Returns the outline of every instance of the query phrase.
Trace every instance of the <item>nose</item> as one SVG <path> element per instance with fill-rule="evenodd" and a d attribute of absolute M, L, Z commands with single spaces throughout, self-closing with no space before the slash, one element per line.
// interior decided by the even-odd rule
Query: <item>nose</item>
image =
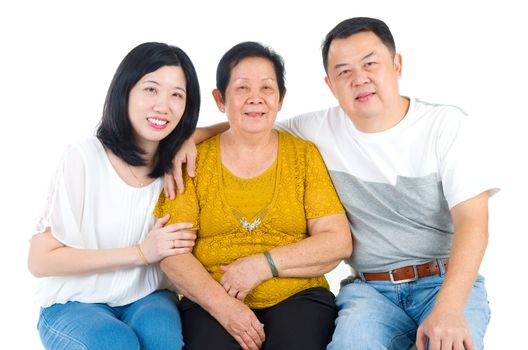
<path fill-rule="evenodd" d="M 162 114 L 166 114 L 168 111 L 168 97 L 164 96 L 160 94 L 157 98 L 154 105 L 153 109 L 158 113 Z"/>
<path fill-rule="evenodd" d="M 259 92 L 257 91 L 252 91 L 247 101 L 248 104 L 261 104 L 263 103 L 263 99 Z"/>
<path fill-rule="evenodd" d="M 370 82 L 370 80 L 367 73 L 362 71 L 360 71 L 356 73 L 352 80 L 352 85 L 355 86 L 360 86 L 366 84 Z"/>

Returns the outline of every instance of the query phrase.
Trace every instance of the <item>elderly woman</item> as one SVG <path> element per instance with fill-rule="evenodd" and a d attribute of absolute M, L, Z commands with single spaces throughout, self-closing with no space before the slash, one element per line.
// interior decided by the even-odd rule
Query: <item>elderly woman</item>
<path fill-rule="evenodd" d="M 272 129 L 285 94 L 283 59 L 270 49 L 253 42 L 244 42 L 235 46 L 225 53 L 217 67 L 217 88 L 212 92 L 219 110 L 227 114 L 231 129 L 198 145 L 197 173 L 195 179 L 185 178 L 186 192 L 171 200 L 161 195 L 155 211 L 156 216 L 172 215 L 169 223 L 193 222 L 198 233 L 193 253 L 167 257 L 161 263 L 162 269 L 185 297 L 180 304 L 185 343 L 187 349 L 324 349 L 331 339 L 336 313 L 333 295 L 323 274 L 331 270 L 344 258 L 350 256 L 352 247 L 351 236 L 345 215 L 320 155 L 314 145 Z"/>

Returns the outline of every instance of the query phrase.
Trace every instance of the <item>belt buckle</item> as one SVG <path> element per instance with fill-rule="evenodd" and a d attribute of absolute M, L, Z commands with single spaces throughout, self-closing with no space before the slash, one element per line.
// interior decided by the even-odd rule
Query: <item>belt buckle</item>
<path fill-rule="evenodd" d="M 394 270 L 389 271 L 389 273 L 390 279 L 393 284 L 398 284 L 412 282 L 416 281 L 419 278 L 417 269 L 416 265 L 412 265 L 414 276 L 410 278 L 396 281 L 394 280 L 393 271 Z"/>

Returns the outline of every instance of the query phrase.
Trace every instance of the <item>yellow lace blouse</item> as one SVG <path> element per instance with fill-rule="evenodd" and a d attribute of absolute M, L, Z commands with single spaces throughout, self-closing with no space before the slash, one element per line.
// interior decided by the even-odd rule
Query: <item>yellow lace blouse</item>
<path fill-rule="evenodd" d="M 215 280 L 219 281 L 223 275 L 220 266 L 229 264 L 238 258 L 261 253 L 274 247 L 287 245 L 301 240 L 307 237 L 307 220 L 333 214 L 344 213 L 323 161 L 317 149 L 312 143 L 298 139 L 280 131 L 277 161 L 260 176 L 249 179 L 238 178 L 222 165 L 220 157 L 220 136 L 215 137 L 199 144 L 195 178 L 184 177 L 186 189 L 184 194 L 178 194 L 176 199 L 170 200 L 161 194 L 154 212 L 156 216 L 161 217 L 167 214 L 171 215 L 169 223 L 180 222 L 192 222 L 199 231 L 193 253 Z M 260 309 L 272 306 L 305 289 L 316 287 L 329 287 L 324 276 L 310 278 L 288 278 L 276 277 L 262 283 L 247 295 L 245 302 L 250 308 Z M 248 224 L 254 223 L 258 216 L 261 222 L 252 230 L 243 227 L 240 220 L 244 218 Z"/>

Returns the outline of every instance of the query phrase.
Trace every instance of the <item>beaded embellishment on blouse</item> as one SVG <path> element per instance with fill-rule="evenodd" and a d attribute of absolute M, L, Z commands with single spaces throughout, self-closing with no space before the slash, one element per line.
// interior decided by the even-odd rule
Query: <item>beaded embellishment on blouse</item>
<path fill-rule="evenodd" d="M 247 220 L 240 212 L 233 208 L 232 207 L 232 212 L 235 217 L 240 223 L 243 229 L 250 232 L 256 229 L 260 224 L 266 215 L 268 211 L 268 207 L 262 210 L 256 215 L 254 220 L 251 222 L 247 221 Z"/>

